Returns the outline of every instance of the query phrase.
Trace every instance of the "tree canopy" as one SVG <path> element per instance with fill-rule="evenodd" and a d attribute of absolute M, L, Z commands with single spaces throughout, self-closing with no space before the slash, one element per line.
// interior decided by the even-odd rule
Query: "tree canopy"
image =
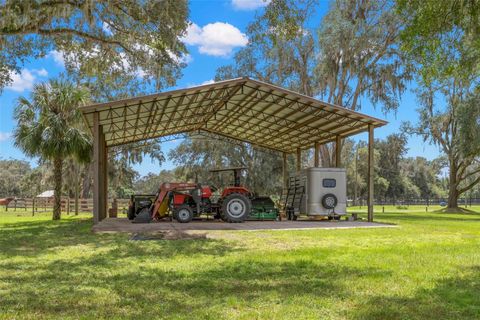
<path fill-rule="evenodd" d="M 480 36 L 480 1 L 472 0 L 441 1 L 433 0 L 397 0 L 397 12 L 405 21 L 405 26 L 401 33 L 401 48 L 417 63 L 423 67 L 419 70 L 424 82 L 428 82 L 432 79 L 443 78 L 464 73 L 471 74 L 479 71 L 480 63 Z M 444 56 L 446 52 L 450 52 L 449 57 Z"/>
<path fill-rule="evenodd" d="M 478 97 L 477 97 L 480 84 L 480 41 L 478 36 L 480 28 L 480 2 L 465 0 L 456 1 L 412 0 L 398 0 L 397 11 L 406 22 L 401 34 L 400 46 L 408 58 L 408 62 L 415 71 L 418 86 L 417 93 L 420 104 L 418 109 L 419 121 L 414 125 L 406 125 L 407 131 L 413 134 L 421 135 L 425 140 L 438 145 L 446 157 L 449 170 L 449 208 L 457 208 L 458 197 L 475 186 L 480 180 L 478 161 L 480 146 L 480 140 L 474 138 L 480 124 L 476 121 Z"/>
<path fill-rule="evenodd" d="M 133 81 L 137 78 L 141 78 L 143 82 L 153 81 L 157 89 L 173 85 L 179 74 L 186 50 L 179 38 L 184 34 L 188 24 L 187 20 L 188 12 L 187 2 L 182 0 L 167 0 L 163 1 L 109 0 L 98 1 L 88 0 L 54 1 L 23 1 L 7 0 L 0 4 L 0 65 L 0 89 L 12 81 L 12 72 L 19 72 L 23 63 L 32 57 L 36 58 L 43 57 L 52 52 L 61 55 L 68 73 L 78 73 L 86 78 L 95 78 L 98 83 L 116 83 L 123 80 Z"/>

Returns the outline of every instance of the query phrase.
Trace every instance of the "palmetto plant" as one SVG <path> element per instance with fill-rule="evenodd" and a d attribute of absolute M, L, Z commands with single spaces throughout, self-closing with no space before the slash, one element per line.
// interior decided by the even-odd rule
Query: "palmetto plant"
<path fill-rule="evenodd" d="M 89 160 L 91 151 L 91 137 L 81 129 L 81 114 L 78 108 L 88 101 L 89 95 L 87 90 L 72 83 L 64 80 L 51 80 L 47 83 L 42 83 L 35 86 L 30 98 L 19 97 L 14 116 L 18 124 L 14 132 L 15 145 L 20 148 L 29 156 L 37 156 L 52 163 L 54 175 L 54 201 L 53 220 L 61 219 L 61 199 L 63 164 L 65 159 L 72 156 L 81 162 Z"/>

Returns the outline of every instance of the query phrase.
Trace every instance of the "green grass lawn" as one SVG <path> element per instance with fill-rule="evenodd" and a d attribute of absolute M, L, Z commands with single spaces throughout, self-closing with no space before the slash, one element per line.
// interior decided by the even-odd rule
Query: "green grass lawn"
<path fill-rule="evenodd" d="M 480 214 L 457 214 L 425 213 L 425 207 L 410 207 L 405 210 L 386 206 L 385 213 L 376 213 L 376 220 L 398 224 L 398 228 L 370 229 L 234 232 L 225 231 L 213 233 L 213 239 L 179 240 L 131 241 L 128 234 L 94 234 L 90 231 L 92 222 L 88 215 L 66 216 L 59 222 L 50 221 L 50 215 L 0 211 L 0 319 L 116 319 L 120 318 L 143 319 L 434 319 L 480 319 Z"/>

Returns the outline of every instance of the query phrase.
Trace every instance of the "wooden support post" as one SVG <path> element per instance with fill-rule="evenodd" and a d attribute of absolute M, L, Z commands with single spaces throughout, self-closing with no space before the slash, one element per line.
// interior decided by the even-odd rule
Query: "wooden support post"
<path fill-rule="evenodd" d="M 283 185 L 284 193 L 285 195 L 288 188 L 288 168 L 287 157 L 287 153 L 283 152 L 282 157 L 283 155 L 283 162 L 282 166 L 283 176 Z"/>
<path fill-rule="evenodd" d="M 104 204 L 104 208 L 103 213 L 102 220 L 106 218 L 107 216 L 109 204 L 108 199 L 108 174 L 107 176 L 108 168 L 108 149 L 106 145 L 105 139 L 103 139 L 103 167 L 104 165 L 103 172 L 103 186 Z"/>
<path fill-rule="evenodd" d="M 336 136 L 335 151 L 335 164 L 337 168 L 341 167 L 341 146 L 342 140 L 340 136 Z"/>
<path fill-rule="evenodd" d="M 374 126 L 369 123 L 368 130 L 368 175 L 367 179 L 368 197 L 368 221 L 373 223 L 373 219 L 374 211 L 373 213 L 374 193 Z"/>
<path fill-rule="evenodd" d="M 115 198 L 112 200 L 111 207 L 109 210 L 109 218 L 117 218 L 118 212 L 118 203 L 117 198 Z"/>
<path fill-rule="evenodd" d="M 315 142 L 314 149 L 314 167 L 319 167 L 320 165 L 320 160 L 319 156 L 320 150 L 320 144 L 317 142 Z"/>
<path fill-rule="evenodd" d="M 101 201 L 100 190 L 101 178 L 100 174 L 101 166 L 100 160 L 101 156 L 100 145 L 100 137 L 102 133 L 99 123 L 99 115 L 97 111 L 93 115 L 94 120 L 93 135 L 94 144 L 93 146 L 94 150 L 93 155 L 94 168 L 93 195 L 94 208 L 93 213 L 93 220 L 96 225 L 100 220 Z"/>
<path fill-rule="evenodd" d="M 78 215 L 79 211 L 79 174 L 77 165 L 75 168 L 75 190 L 74 188 L 75 196 L 74 202 L 75 210 L 75 215 Z"/>
<path fill-rule="evenodd" d="M 95 225 L 106 217 L 106 163 L 105 165 L 106 156 L 105 140 L 102 127 L 99 123 L 99 113 L 95 112 L 93 116 L 94 124 L 93 128 L 94 148 L 94 155 L 93 159 L 94 163 L 94 183 L 93 187 L 94 191 L 93 200 L 94 209 L 93 211 L 94 221 Z"/>
<path fill-rule="evenodd" d="M 297 148 L 296 153 L 296 170 L 299 171 L 301 170 L 301 149 L 299 148 Z"/>

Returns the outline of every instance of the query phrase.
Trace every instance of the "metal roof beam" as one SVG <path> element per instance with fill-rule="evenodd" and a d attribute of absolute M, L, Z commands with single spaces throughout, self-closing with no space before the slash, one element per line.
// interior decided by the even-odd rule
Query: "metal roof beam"
<path fill-rule="evenodd" d="M 225 97 L 222 97 L 220 101 L 211 107 L 212 111 L 208 110 L 210 108 L 208 105 L 206 110 L 204 110 L 204 114 L 206 114 L 201 121 L 203 124 L 198 127 L 197 129 L 201 129 L 204 125 L 206 127 L 209 120 L 216 116 L 216 115 L 221 108 L 225 106 L 232 97 L 236 95 L 239 90 L 243 90 L 243 83 L 242 85 L 238 85 L 235 89 L 232 89 L 232 91 L 227 93 Z"/>
<path fill-rule="evenodd" d="M 282 97 L 280 97 L 270 102 L 265 106 L 251 115 L 251 119 L 257 119 L 260 114 L 265 113 L 265 111 L 269 109 L 273 106 L 278 104 L 279 101 L 281 101 Z M 243 113 L 237 113 L 237 116 L 230 121 L 230 123 L 233 123 L 234 121 L 239 120 Z M 245 108 L 249 111 L 251 111 L 253 109 L 251 105 L 250 108 Z M 261 99 L 257 100 L 259 101 L 255 101 L 255 103 L 261 102 L 263 100 Z M 240 129 L 241 128 L 241 124 L 240 126 L 236 129 Z M 266 98 L 268 97 L 267 95 Z"/>
<path fill-rule="evenodd" d="M 337 106 L 322 102 L 306 96 L 269 84 L 246 78 L 242 78 L 200 87 L 177 90 L 144 97 L 129 99 L 81 108 L 84 118 L 92 131 L 92 112 L 99 112 L 98 122 L 102 122 L 104 132 L 110 145 L 144 140 L 179 132 L 189 132 L 193 130 L 203 130 L 263 147 L 290 152 L 298 147 L 303 148 L 313 145 L 315 141 L 322 142 L 334 140 L 336 135 L 346 136 L 366 130 L 365 125 L 381 126 L 387 122 Z"/>
<path fill-rule="evenodd" d="M 183 95 L 171 96 L 165 96 L 165 98 L 154 100 L 161 104 L 157 105 L 166 105 L 161 103 L 170 101 L 174 102 L 174 106 L 182 107 L 191 105 L 191 96 L 195 96 L 198 95 L 202 96 L 207 94 L 211 91 L 219 91 L 220 94 L 225 93 L 223 88 L 214 88 L 209 91 L 200 91 Z M 119 114 L 116 111 L 115 115 L 110 118 L 114 120 L 119 118 L 123 118 L 124 116 L 123 112 Z M 146 117 L 150 114 L 150 110 L 146 111 L 142 111 L 138 112 L 141 117 L 146 116 Z M 180 102 L 175 103 L 175 100 L 178 99 L 178 100 L 182 97 L 187 98 L 186 103 Z M 100 124 L 104 125 L 110 123 L 107 121 L 111 119 L 104 119 L 100 120 Z M 138 107 L 138 99 L 137 104 L 125 105 L 121 110 L 123 111 L 125 107 Z M 118 108 L 113 109 L 109 109 L 105 108 L 105 109 L 98 112 L 103 113 L 108 110 L 118 110 Z M 224 89 L 232 88 L 236 88 L 236 86 L 231 86 Z M 153 101 L 144 101 L 144 104 L 149 103 Z M 215 100 L 209 99 L 213 102 Z M 133 113 L 137 114 L 137 112 Z"/>
<path fill-rule="evenodd" d="M 338 132 L 337 133 L 332 135 L 334 139 L 329 139 L 328 143 L 329 142 L 334 141 L 336 136 L 340 136 L 341 138 L 345 138 L 349 136 L 363 132 L 367 132 L 368 130 L 368 124 L 362 123 L 361 125 L 354 127 L 349 128 Z M 314 138 L 310 139 L 306 139 L 306 144 L 310 144 L 316 142 Z M 319 142 L 323 144 L 327 142 Z"/>
<path fill-rule="evenodd" d="M 309 120 L 302 122 L 297 123 L 293 128 L 285 127 L 284 126 L 285 129 L 280 130 L 276 135 L 267 137 L 267 139 L 272 139 L 276 141 L 281 139 L 286 135 L 290 133 L 289 129 L 300 130 L 300 129 L 309 125 L 314 122 L 319 121 L 319 118 L 314 117 Z M 329 128 L 324 128 L 324 125 L 337 122 L 338 121 L 344 119 L 349 119 L 351 118 L 338 117 L 331 119 L 335 114 L 331 114 L 327 117 L 327 121 L 322 122 L 319 124 L 317 124 L 310 127 L 315 128 L 322 128 L 321 131 L 330 134 L 334 135 L 335 133 Z M 357 122 L 357 120 L 353 121 Z"/>
<path fill-rule="evenodd" d="M 293 121 L 277 115 L 271 114 L 262 113 L 257 116 L 257 120 L 258 119 L 262 120 L 253 125 L 259 126 L 260 122 L 265 122 L 278 125 L 289 130 L 287 134 L 292 134 L 293 131 L 295 131 L 299 134 L 303 134 L 311 132 L 327 134 L 331 134 L 330 133 L 319 128 L 308 126 L 301 127 L 295 128 L 297 123 Z M 278 135 L 278 131 L 274 131 L 276 132 L 264 137 L 264 140 L 270 140 Z M 245 132 L 248 130 L 244 127 L 243 131 Z M 248 116 L 248 110 L 247 113 Z M 247 122 L 249 121 L 244 121 Z"/>
<path fill-rule="evenodd" d="M 308 102 L 322 105 L 326 111 L 331 113 L 345 112 L 345 117 L 356 116 L 360 117 L 363 119 L 368 120 L 367 123 L 377 122 L 377 126 L 386 124 L 387 122 L 383 120 L 372 117 L 343 107 L 315 99 L 316 98 L 311 97 L 274 85 L 266 83 L 257 80 L 251 79 L 247 79 L 249 80 L 246 84 L 247 87 L 249 82 L 256 84 L 261 84 L 266 87 L 273 88 L 282 93 L 286 93 L 288 95 L 295 96 Z M 286 99 L 292 100 L 296 98 L 289 98 L 287 95 Z M 318 109 L 318 106 L 313 106 L 313 108 Z M 327 107 L 330 109 L 332 109 L 328 111 Z M 278 96 L 281 93 L 277 93 Z M 259 90 L 264 90 L 260 88 Z M 332 112 L 331 110 L 336 110 Z"/>
<path fill-rule="evenodd" d="M 155 139 L 174 134 L 185 133 L 187 133 L 193 131 L 193 129 L 186 126 L 184 127 L 176 127 L 172 129 L 166 130 L 164 131 L 160 134 L 150 136 L 148 139 Z M 110 147 L 113 147 L 126 144 L 122 141 L 109 140 L 106 144 Z M 129 136 L 129 143 L 132 143 L 147 140 L 141 136 L 133 137 L 135 136 Z"/>
<path fill-rule="evenodd" d="M 237 102 L 231 102 L 231 104 L 235 107 L 231 110 L 229 110 L 229 113 L 225 115 L 219 120 L 211 127 L 210 128 L 214 130 L 217 130 L 222 126 L 228 121 L 232 121 L 241 116 L 241 114 L 239 111 L 249 106 L 252 101 L 255 101 L 256 97 L 256 95 L 259 93 L 255 90 L 253 90 L 245 96 L 242 101 Z"/>
<path fill-rule="evenodd" d="M 240 141 L 254 145 L 264 148 L 279 152 L 285 151 L 283 149 L 279 148 L 277 148 L 267 145 L 260 144 L 246 139 L 238 138 L 237 136 L 233 136 L 227 133 L 219 132 L 212 132 L 207 129 L 201 129 L 203 130 L 213 134 L 216 134 L 222 136 Z"/>

